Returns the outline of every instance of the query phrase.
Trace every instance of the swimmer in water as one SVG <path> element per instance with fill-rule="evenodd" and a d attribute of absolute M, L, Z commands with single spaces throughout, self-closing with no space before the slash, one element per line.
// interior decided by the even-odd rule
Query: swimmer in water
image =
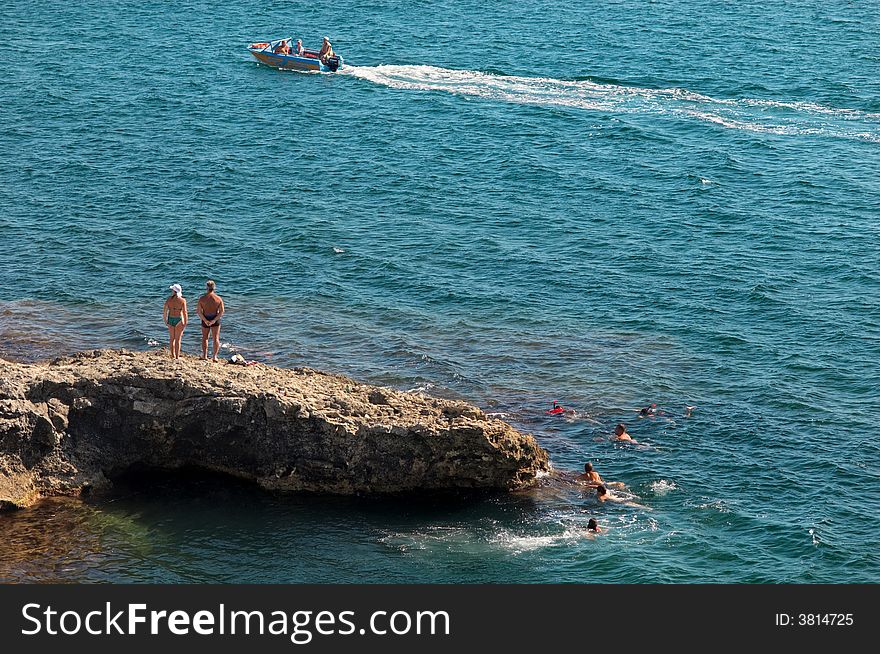
<path fill-rule="evenodd" d="M 624 498 L 618 497 L 610 493 L 605 485 L 600 485 L 596 487 L 598 501 L 603 503 L 607 501 L 612 501 L 624 504 L 624 505 L 643 509 L 650 510 L 648 507 L 629 501 Z"/>
<path fill-rule="evenodd" d="M 603 485 L 608 485 L 620 488 L 625 488 L 625 484 L 621 482 L 605 482 L 601 477 L 598 472 L 595 471 L 591 463 L 587 462 L 584 467 L 584 473 L 580 475 L 576 478 L 579 482 L 588 487 L 593 488 L 597 488 Z"/>
<path fill-rule="evenodd" d="M 686 409 L 684 417 L 688 418 L 692 416 L 693 410 L 696 409 L 696 406 L 686 406 Z"/>
<path fill-rule="evenodd" d="M 600 475 L 593 468 L 592 463 L 588 462 L 584 465 L 584 474 L 578 475 L 577 480 L 581 482 L 581 483 L 590 487 L 596 487 L 604 483 Z"/>
<path fill-rule="evenodd" d="M 630 436 L 626 430 L 626 427 L 622 422 L 615 427 L 615 435 L 612 440 L 619 441 L 629 442 L 635 444 L 640 444 Z"/>
<path fill-rule="evenodd" d="M 600 533 L 603 531 L 594 518 L 590 518 L 588 522 L 587 528 L 588 532 L 596 533 Z"/>
<path fill-rule="evenodd" d="M 658 411 L 654 402 L 650 406 L 644 407 L 639 410 L 638 414 L 640 418 L 648 417 L 652 417 L 658 415 Z"/>
<path fill-rule="evenodd" d="M 564 407 L 560 406 L 557 401 L 554 401 L 552 409 L 546 411 L 545 413 L 549 415 L 553 415 L 560 414 L 564 413 L 565 411 Z"/>

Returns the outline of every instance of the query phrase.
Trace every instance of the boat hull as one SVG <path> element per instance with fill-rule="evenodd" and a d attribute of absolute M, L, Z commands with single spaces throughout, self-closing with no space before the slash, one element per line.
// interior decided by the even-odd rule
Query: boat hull
<path fill-rule="evenodd" d="M 305 72 L 336 72 L 342 63 L 341 58 L 334 58 L 326 63 L 315 57 L 279 54 L 271 52 L 271 47 L 258 47 L 266 44 L 258 44 L 249 46 L 248 50 L 256 60 L 265 65 L 285 70 L 293 70 Z"/>

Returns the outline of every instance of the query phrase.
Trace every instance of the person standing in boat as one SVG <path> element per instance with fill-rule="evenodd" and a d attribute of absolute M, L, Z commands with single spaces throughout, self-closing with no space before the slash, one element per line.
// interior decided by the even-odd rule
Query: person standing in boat
<path fill-rule="evenodd" d="M 180 359 L 180 354 L 182 334 L 188 322 L 187 306 L 185 298 L 182 295 L 182 287 L 178 284 L 173 284 L 170 286 L 171 294 L 166 300 L 163 309 L 163 318 L 169 332 L 170 346 L 170 355 L 172 359 Z"/>
<path fill-rule="evenodd" d="M 213 361 L 217 362 L 220 348 L 220 325 L 221 318 L 225 312 L 225 306 L 222 298 L 215 293 L 216 283 L 209 279 L 206 283 L 206 294 L 199 299 L 197 307 L 197 312 L 201 321 L 202 333 L 202 359 L 207 360 L 208 342 L 209 333 L 213 338 Z"/>
<path fill-rule="evenodd" d="M 326 35 L 323 39 L 322 45 L 319 54 L 319 59 L 325 64 L 329 58 L 335 56 L 329 38 Z"/>

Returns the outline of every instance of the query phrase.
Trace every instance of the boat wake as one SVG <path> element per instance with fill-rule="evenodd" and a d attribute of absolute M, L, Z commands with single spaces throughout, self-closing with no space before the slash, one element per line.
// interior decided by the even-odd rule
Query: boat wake
<path fill-rule="evenodd" d="M 716 124 L 729 129 L 781 135 L 812 135 L 880 142 L 880 114 L 851 109 L 838 108 L 807 102 L 793 102 L 746 98 L 736 99 L 719 99 L 679 88 L 653 89 L 579 80 L 497 75 L 477 71 L 449 69 L 425 65 L 381 65 L 377 66 L 346 66 L 341 73 L 395 89 L 444 92 L 496 101 L 542 106 L 572 108 L 606 113 L 655 114 Z"/>

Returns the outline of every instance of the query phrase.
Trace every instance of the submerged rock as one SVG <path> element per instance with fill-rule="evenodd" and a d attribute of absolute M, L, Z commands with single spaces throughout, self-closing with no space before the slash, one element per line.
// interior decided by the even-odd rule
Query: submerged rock
<path fill-rule="evenodd" d="M 110 484 L 109 480 L 135 466 L 171 469 L 193 466 L 252 480 L 266 489 L 350 494 L 452 489 L 519 489 L 533 484 L 540 473 L 549 469 L 547 454 L 533 438 L 467 404 L 362 384 L 346 377 L 312 370 L 214 364 L 190 356 L 174 362 L 165 353 L 122 351 L 90 351 L 46 364 L 27 365 L 0 360 L 0 507 L 26 506 L 45 496 L 71 495 Z"/>

